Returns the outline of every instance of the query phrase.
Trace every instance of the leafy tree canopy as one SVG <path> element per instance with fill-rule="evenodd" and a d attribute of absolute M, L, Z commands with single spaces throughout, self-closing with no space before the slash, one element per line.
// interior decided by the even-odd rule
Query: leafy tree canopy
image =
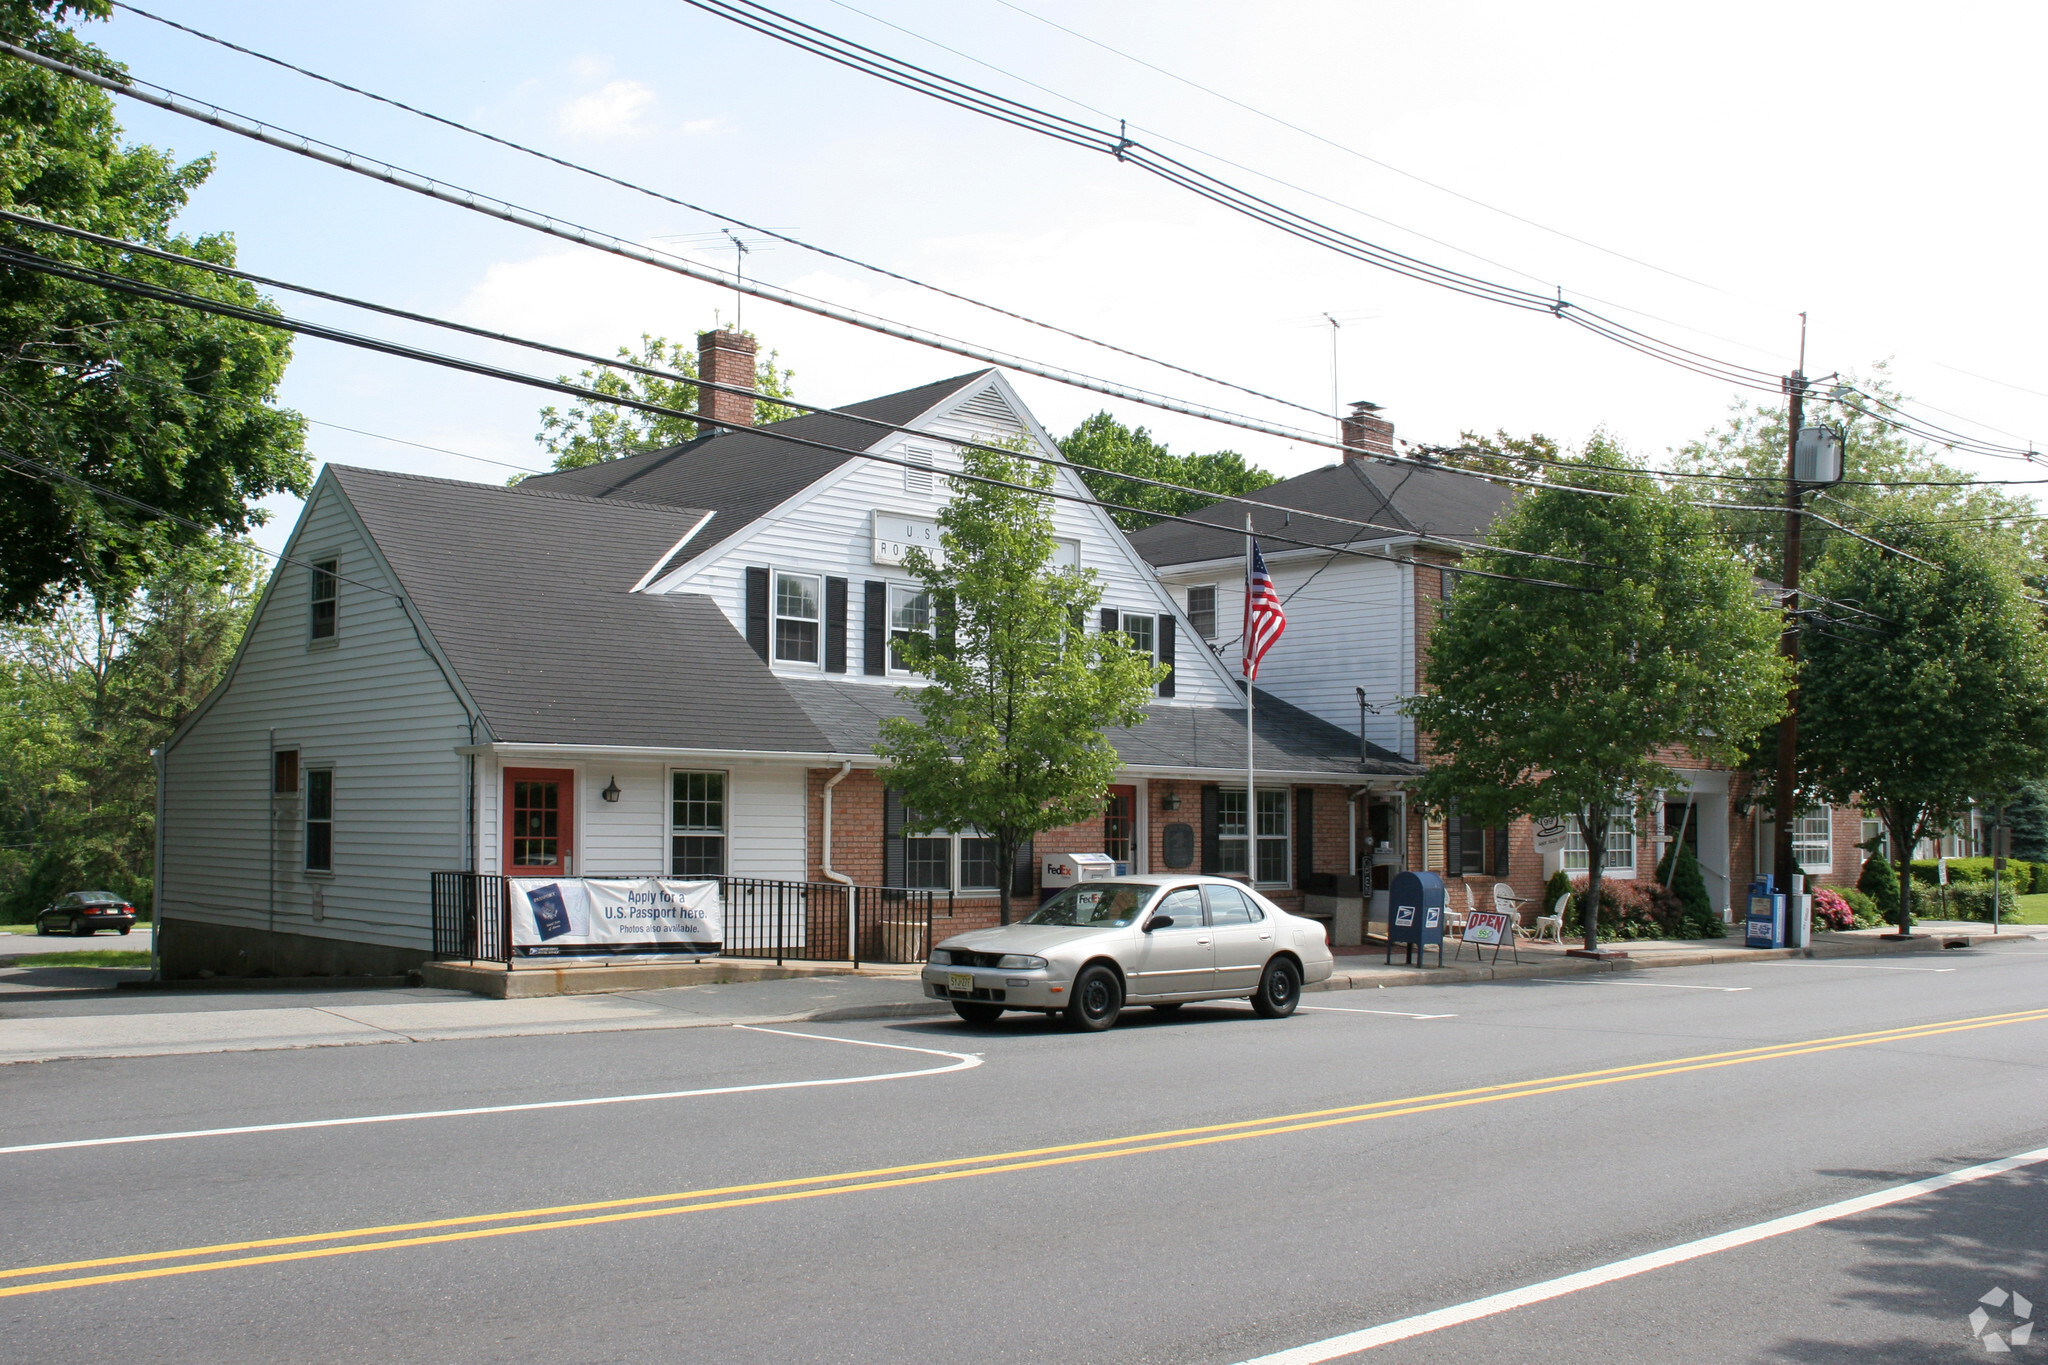
<path fill-rule="evenodd" d="M 996 842 L 1000 867 L 1010 869 L 1022 844 L 1039 832 L 1078 822 L 1100 809 L 1120 761 L 1107 730 L 1138 724 L 1164 670 L 1117 635 L 1089 634 L 1082 624 L 1101 596 L 1092 571 L 1053 568 L 1051 502 L 1031 491 L 963 481 L 940 517 L 942 560 L 914 548 L 905 565 L 927 588 L 934 633 L 900 638 L 900 655 L 929 685 L 900 693 L 917 706 L 920 719 L 886 718 L 876 752 L 887 761 L 883 779 L 900 792 L 915 830 L 980 830 Z M 1053 470 L 998 451 L 969 449 L 962 454 L 964 472 L 1040 490 L 1052 488 Z M 1001 919 L 1010 919 L 1010 880 L 1002 877 Z"/>
<path fill-rule="evenodd" d="M 2010 546 L 1976 528 L 1921 524 L 1889 526 L 1884 538 L 1927 564 L 1845 537 L 1835 537 L 1812 569 L 1813 590 L 1868 614 L 1857 626 L 1805 632 L 1797 754 L 1804 779 L 1826 800 L 1856 801 L 1880 813 L 1900 854 L 1964 816 L 1972 799 L 2013 790 L 2048 765 L 2048 650 L 2039 609 L 2028 603 Z M 1901 885 L 1900 923 L 1910 925 L 1910 893 Z"/>
<path fill-rule="evenodd" d="M 0 267 L 0 449 L 31 458 L 219 531 L 239 533 L 262 520 L 254 502 L 276 491 L 304 492 L 309 482 L 302 418 L 273 402 L 291 351 L 286 334 L 7 266 Z M 0 202 L 13 210 L 225 264 L 236 258 L 231 235 L 176 235 L 171 224 L 211 170 L 209 157 L 178 164 L 167 152 L 124 142 L 107 93 L 23 63 L 0 63 Z M 0 503 L 0 620 L 47 618 L 81 588 L 110 601 L 153 576 L 204 533 L 127 508 L 74 485 L 41 482 L 17 471 Z M 270 308 L 253 286 L 12 225 L 0 231 L 5 244 L 254 308 Z M 106 0 L 0 0 L 0 20 L 11 35 L 64 60 L 114 73 L 119 68 L 65 25 L 73 19 L 105 16 Z"/>
<path fill-rule="evenodd" d="M 1556 441 L 1539 433 L 1518 437 L 1499 429 L 1491 437 L 1467 429 L 1461 433 L 1461 445 L 1456 450 L 1438 452 L 1450 465 L 1491 475 L 1538 481 L 1547 480 L 1564 453 Z"/>
<path fill-rule="evenodd" d="M 1468 556 L 1464 567 L 1509 577 L 1461 574 L 1430 635 L 1424 688 L 1404 706 L 1428 739 L 1432 767 L 1418 785 L 1422 800 L 1441 810 L 1455 801 L 1465 817 L 1496 825 L 1522 814 L 1575 817 L 1588 849 L 1604 848 L 1611 813 L 1678 779 L 1664 760 L 1676 748 L 1713 763 L 1737 759 L 1738 742 L 1776 718 L 1783 706 L 1785 670 L 1775 651 L 1778 624 L 1752 593 L 1749 574 L 1728 551 L 1707 514 L 1629 472 L 1640 467 L 1609 439 L 1596 435 L 1583 454 L 1550 474 L 1553 485 L 1521 496 L 1495 526 L 1489 548 Z M 1597 905 L 1600 859 L 1593 858 L 1587 905 Z M 1574 562 L 1531 560 L 1508 550 L 1531 551 Z M 1594 946 L 1596 927 L 1588 909 L 1587 947 Z M 1612 497 L 1590 496 L 1575 489 L 1606 490 Z"/>
<path fill-rule="evenodd" d="M 536 442 L 551 456 L 554 470 L 572 469 L 639 452 L 682 444 L 697 438 L 697 423 L 691 418 L 646 412 L 580 397 L 563 410 L 551 405 L 543 409 Z M 610 369 L 585 369 L 574 377 L 557 377 L 609 395 L 629 398 L 682 412 L 694 412 L 698 407 L 697 356 L 685 344 L 643 332 L 638 349 L 620 346 L 618 358 L 641 366 L 666 370 L 683 377 L 672 379 Z M 757 362 L 755 390 L 778 399 L 792 397 L 793 370 L 777 367 L 778 352 L 771 351 Z M 763 425 L 800 415 L 796 409 L 763 398 L 755 401 L 755 425 Z"/>
<path fill-rule="evenodd" d="M 1076 466 L 1093 494 L 1101 500 L 1172 515 L 1185 515 L 1226 496 L 1250 493 L 1278 481 L 1274 474 L 1246 462 L 1242 455 L 1228 450 L 1196 455 L 1177 455 L 1153 440 L 1147 428 L 1128 428 L 1103 410 L 1086 419 L 1059 443 L 1063 455 Z M 1123 530 L 1135 531 L 1156 523 L 1157 517 L 1140 512 L 1116 511 L 1110 513 Z M 1199 493 L 1183 493 L 1138 482 L 1129 476 L 1160 480 L 1205 490 Z"/>

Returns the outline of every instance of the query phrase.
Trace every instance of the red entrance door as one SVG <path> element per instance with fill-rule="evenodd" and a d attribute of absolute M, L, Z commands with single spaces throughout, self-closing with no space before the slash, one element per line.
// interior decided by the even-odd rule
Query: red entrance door
<path fill-rule="evenodd" d="M 1129 870 L 1136 871 L 1135 848 L 1136 827 L 1135 786 L 1119 785 L 1108 787 L 1104 816 L 1104 841 L 1103 852 L 1116 862 L 1126 864 Z"/>
<path fill-rule="evenodd" d="M 529 877 L 562 876 L 569 874 L 573 849 L 574 772 L 569 770 L 507 768 L 505 772 L 505 874 Z"/>

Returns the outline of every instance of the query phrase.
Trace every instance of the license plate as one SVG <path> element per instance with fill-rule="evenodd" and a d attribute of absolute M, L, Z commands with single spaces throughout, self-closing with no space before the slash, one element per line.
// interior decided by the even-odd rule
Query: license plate
<path fill-rule="evenodd" d="M 947 983 L 949 991 L 972 991 L 974 987 L 974 977 L 969 973 L 954 972 L 948 974 Z"/>

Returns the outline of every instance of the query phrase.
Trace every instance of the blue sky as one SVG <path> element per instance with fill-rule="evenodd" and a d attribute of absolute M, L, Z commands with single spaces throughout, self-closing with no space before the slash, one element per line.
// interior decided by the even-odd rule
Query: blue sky
<path fill-rule="evenodd" d="M 1790 367 L 1801 308 L 1812 312 L 1809 373 L 1892 359 L 1904 390 L 1995 438 L 2048 436 L 2039 250 L 2041 121 L 2033 93 L 2040 7 L 1726 4 L 1704 9 L 1633 5 L 1076 3 L 1071 0 L 783 0 L 784 11 L 943 71 L 1087 118 L 1026 80 L 1300 188 L 1217 169 L 1387 245 L 1480 274 L 1611 301 L 1669 321 L 1633 320 L 1691 346 L 1774 371 Z M 1004 129 L 769 42 L 678 0 L 622 0 L 606 5 L 427 3 L 328 6 L 146 0 L 145 9 L 866 260 L 1323 409 L 1331 397 L 1329 312 L 1340 317 L 1340 394 L 1382 402 L 1404 437 L 1451 441 L 1462 428 L 1540 431 L 1573 443 L 1602 425 L 1652 459 L 1722 419 L 1732 391 L 1532 316 L 1462 299 L 1287 240 L 1100 156 Z M 732 314 L 732 294 L 497 223 L 124 101 L 131 136 L 218 162 L 184 220 L 191 230 L 233 230 L 249 269 L 586 349 L 607 351 L 647 330 L 681 338 Z M 718 221 L 554 169 L 119 12 L 89 35 L 144 80 L 627 238 L 731 260 L 707 241 Z M 283 398 L 313 419 L 533 468 L 539 393 L 301 340 Z M 1279 419 L 1299 416 L 971 310 L 784 245 L 752 256 L 749 271 L 795 289 L 1105 376 Z M 840 403 L 974 368 L 959 359 L 749 300 L 743 322 L 791 366 L 806 401 Z M 1056 434 L 1102 405 L 1188 449 L 1235 448 L 1286 474 L 1325 463 L 1324 453 L 1025 379 L 1019 389 Z M 490 481 L 507 469 L 315 426 L 322 459 Z M 283 296 L 291 311 L 547 374 L 561 366 Z M 1048 18 L 1352 149 L 1328 146 L 1040 21 Z M 282 499 L 264 541 L 279 543 L 295 507 Z M 947 53 L 878 20 L 958 49 Z"/>

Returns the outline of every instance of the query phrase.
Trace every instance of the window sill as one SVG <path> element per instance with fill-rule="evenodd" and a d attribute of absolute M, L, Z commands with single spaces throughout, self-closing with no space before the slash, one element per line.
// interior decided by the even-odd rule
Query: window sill
<path fill-rule="evenodd" d="M 331 869 L 318 870 L 314 869 L 302 869 L 300 875 L 305 878 L 325 882 L 332 882 L 335 877 L 335 872 Z"/>
<path fill-rule="evenodd" d="M 331 650 L 337 648 L 339 643 L 338 637 L 332 636 L 324 638 L 308 640 L 305 647 L 309 651 Z"/>

